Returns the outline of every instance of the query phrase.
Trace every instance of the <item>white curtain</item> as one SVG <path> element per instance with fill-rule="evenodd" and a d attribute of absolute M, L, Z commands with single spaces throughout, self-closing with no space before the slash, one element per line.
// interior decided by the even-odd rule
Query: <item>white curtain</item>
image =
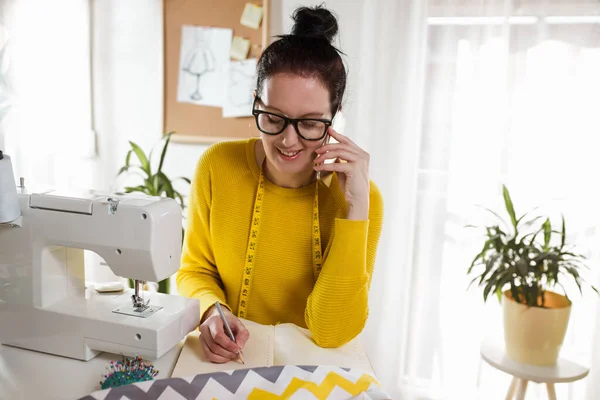
<path fill-rule="evenodd" d="M 5 85 L 11 89 L 9 93 L 0 93 L 0 104 L 4 104 L 2 99 L 8 96 L 9 112 L 0 123 L 0 149 L 11 156 L 16 182 L 23 176 L 27 189 L 36 190 L 52 187 L 60 189 L 105 189 L 109 186 L 96 187 L 97 183 L 112 172 L 103 167 L 97 151 L 92 104 L 92 62 L 91 42 L 92 13 L 90 0 L 0 0 L 0 49 L 4 45 L 8 46 L 4 61 L 10 72 Z M 86 251 L 86 280 L 93 281 L 117 280 L 115 276 L 95 253 Z M 106 159 L 112 149 L 101 154 Z M 5 87 L 0 82 L 0 91 Z"/>
<path fill-rule="evenodd" d="M 583 2 L 522 0 L 518 2 L 487 0 L 434 1 L 382 0 L 365 2 L 364 10 L 361 76 L 370 76 L 358 85 L 359 143 L 372 154 L 372 176 L 381 187 L 386 205 L 385 225 L 372 289 L 371 317 L 364 337 L 381 381 L 400 399 L 501 399 L 505 396 L 511 378 L 480 361 L 479 346 L 488 337 L 502 339 L 501 308 L 495 299 L 484 305 L 482 293 L 477 289 L 468 290 L 467 268 L 482 242 L 478 233 L 463 226 L 488 222 L 478 204 L 503 212 L 501 184 L 508 185 L 519 214 L 538 206 L 558 222 L 562 212 L 565 216 L 570 241 L 589 257 L 589 283 L 598 284 L 600 273 L 598 243 L 600 236 L 600 215 L 598 208 L 600 181 L 595 177 L 599 168 L 600 121 L 597 110 L 600 103 L 600 4 L 596 1 Z M 598 300 L 589 290 L 582 296 L 569 291 L 575 303 L 562 354 L 582 364 L 595 366 L 591 351 L 600 334 L 595 328 Z M 600 392 L 592 376 L 576 383 L 557 385 L 557 397 L 574 400 L 599 398 Z M 545 398 L 544 387 L 530 384 L 527 399 Z"/>
<path fill-rule="evenodd" d="M 10 105 L 12 99 L 11 80 L 10 75 L 12 71 L 10 67 L 10 48 L 8 24 L 12 17 L 12 2 L 4 0 L 0 2 L 0 150 L 5 151 L 5 143 L 4 139 L 5 133 L 5 128 L 8 124 Z"/>
<path fill-rule="evenodd" d="M 3 125 L 3 150 L 11 156 L 16 177 L 24 177 L 28 186 L 50 185 L 64 187 L 86 187 L 92 173 L 92 165 L 95 154 L 94 135 L 92 129 L 90 35 L 90 6 L 88 0 L 66 0 L 58 1 L 30 0 L 0 0 L 1 19 L 0 24 L 4 25 L 3 36 L 9 47 L 10 69 L 10 111 Z"/>

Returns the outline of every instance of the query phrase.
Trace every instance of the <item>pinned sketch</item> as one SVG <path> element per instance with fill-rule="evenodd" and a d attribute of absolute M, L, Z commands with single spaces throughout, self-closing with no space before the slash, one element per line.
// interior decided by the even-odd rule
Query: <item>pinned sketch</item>
<path fill-rule="evenodd" d="M 199 105 L 219 107 L 223 106 L 223 87 L 227 79 L 226 68 L 229 61 L 229 56 L 232 37 L 232 30 L 223 28 L 213 28 L 189 26 L 183 25 L 182 30 L 179 77 L 177 100 L 181 102 L 186 102 Z"/>
<path fill-rule="evenodd" d="M 256 85 L 256 66 L 257 60 L 253 58 L 241 61 L 233 61 L 229 63 L 227 77 L 228 81 L 225 87 L 225 94 L 223 108 L 223 117 L 243 117 L 252 115 L 253 92 Z"/>

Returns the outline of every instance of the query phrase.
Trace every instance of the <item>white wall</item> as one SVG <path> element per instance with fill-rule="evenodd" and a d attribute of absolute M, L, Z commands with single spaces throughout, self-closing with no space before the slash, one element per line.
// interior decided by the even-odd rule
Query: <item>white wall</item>
<path fill-rule="evenodd" d="M 163 88 L 162 31 L 162 0 L 127 1 L 105 0 L 101 2 L 93 2 L 93 42 L 94 106 L 95 126 L 98 137 L 98 163 L 93 182 L 98 188 L 113 188 L 115 174 L 124 162 L 129 140 L 136 142 L 146 150 L 159 141 L 162 133 Z M 358 58 L 360 54 L 360 24 L 363 0 L 336 0 L 325 3 L 339 16 L 341 48 L 348 56 L 347 63 L 350 70 L 347 101 L 344 106 L 348 129 L 347 133 L 352 137 L 351 129 L 354 111 L 353 103 L 357 95 L 354 90 L 358 77 Z M 202 145 L 171 143 L 165 163 L 165 171 L 168 176 L 187 176 L 191 178 L 198 158 L 207 147 Z M 288 32 L 292 24 L 290 16 L 297 6 L 320 4 L 317 0 L 304 2 L 283 0 L 271 2 L 271 35 Z M 187 184 L 181 188 L 187 193 Z"/>
<path fill-rule="evenodd" d="M 94 185 L 101 188 L 113 188 L 115 173 L 124 162 L 129 140 L 134 141 L 146 150 L 160 139 L 162 120 L 162 68 L 161 1 L 128 1 L 107 0 L 100 2 L 93 2 L 93 62 L 94 113 L 95 127 L 98 139 L 98 163 Z"/>

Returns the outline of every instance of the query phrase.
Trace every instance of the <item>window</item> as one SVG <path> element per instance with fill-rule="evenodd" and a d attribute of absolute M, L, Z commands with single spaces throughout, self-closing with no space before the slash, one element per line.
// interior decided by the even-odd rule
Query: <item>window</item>
<path fill-rule="evenodd" d="M 423 300 L 412 303 L 409 324 L 408 355 L 403 362 L 401 380 L 417 386 L 438 388 L 447 399 L 460 394 L 467 397 L 464 386 L 475 387 L 473 380 L 480 372 L 479 346 L 481 339 L 492 332 L 503 332 L 498 303 L 484 305 L 480 290 L 467 291 L 466 270 L 480 244 L 478 235 L 464 228 L 469 223 L 480 224 L 485 213 L 478 214 L 477 203 L 502 211 L 501 184 L 507 183 L 520 214 L 538 206 L 555 217 L 565 214 L 570 239 L 587 251 L 590 265 L 596 266 L 600 257 L 595 244 L 599 238 L 600 217 L 596 204 L 600 186 L 593 177 L 600 168 L 600 160 L 593 152 L 600 147 L 600 124 L 596 111 L 600 98 L 600 26 L 598 2 L 544 1 L 515 1 L 512 8 L 486 6 L 479 0 L 449 1 L 432 1 L 427 32 L 427 47 L 419 170 L 418 214 L 415 222 L 414 271 L 410 287 L 420 291 L 412 296 Z M 579 301 L 572 314 L 563 354 L 575 354 L 579 360 L 588 361 L 596 312 L 591 296 Z M 585 382 L 556 389 L 565 391 L 557 396 L 573 399 L 583 398 Z M 507 390 L 509 379 L 496 376 L 498 380 L 484 385 L 495 389 L 489 395 Z M 599 272 L 596 267 L 589 279 L 596 283 Z M 460 368 L 456 368 L 457 359 L 464 360 Z"/>
<path fill-rule="evenodd" d="M 30 183 L 63 186 L 85 186 L 91 174 L 91 162 L 88 157 L 93 156 L 94 135 L 92 129 L 90 23 L 90 5 L 88 0 L 69 0 L 57 2 L 34 2 L 17 0 L 12 4 L 11 17 L 7 23 L 11 55 L 11 84 L 15 93 L 12 102 L 10 123 L 5 127 L 6 150 L 13 158 L 15 174 L 22 176 Z"/>

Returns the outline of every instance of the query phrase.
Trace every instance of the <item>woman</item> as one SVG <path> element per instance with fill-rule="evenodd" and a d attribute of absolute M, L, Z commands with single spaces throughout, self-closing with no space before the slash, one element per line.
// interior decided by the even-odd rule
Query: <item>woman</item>
<path fill-rule="evenodd" d="M 264 50 L 257 64 L 257 82 L 253 110 L 260 138 L 214 144 L 200 158 L 192 186 L 181 268 L 176 276 L 179 294 L 200 299 L 201 325 L 201 343 L 210 361 L 221 363 L 235 359 L 250 336 L 238 317 L 265 324 L 290 322 L 310 330 L 315 342 L 322 347 L 338 347 L 353 339 L 362 331 L 368 315 L 368 293 L 383 216 L 382 198 L 377 188 L 368 178 L 369 155 L 349 139 L 332 129 L 332 119 L 340 109 L 346 84 L 346 73 L 340 54 L 330 43 L 338 31 L 336 18 L 327 9 L 301 7 L 294 14 L 295 24 L 290 35 L 284 35 Z M 224 334 L 222 322 L 214 305 L 217 301 L 222 305 L 236 339 L 235 344 Z M 338 142 L 330 145 L 329 135 Z"/>

